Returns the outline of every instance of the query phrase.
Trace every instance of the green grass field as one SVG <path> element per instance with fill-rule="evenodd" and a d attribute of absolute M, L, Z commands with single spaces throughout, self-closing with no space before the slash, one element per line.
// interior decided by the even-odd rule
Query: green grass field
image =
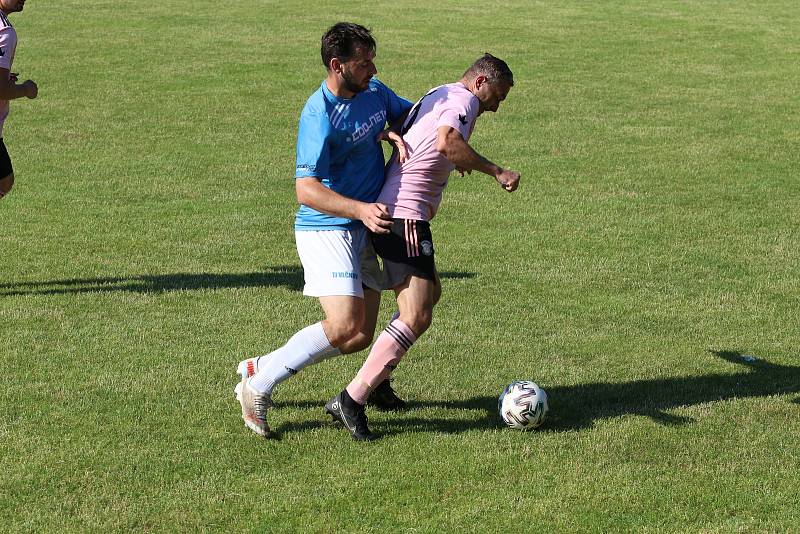
<path fill-rule="evenodd" d="M 18 178 L 13 192 L 0 204 L 0 531 L 441 532 L 572 532 L 577 531 L 786 532 L 800 529 L 800 253 L 798 176 L 800 169 L 800 11 L 795 1 L 442 2 L 231 2 L 29 1 L 24 13 L 10 16 L 20 36 L 14 70 L 40 84 L 39 99 L 13 102 L 4 135 Z M 323 415 L 323 403 L 350 381 L 366 354 L 348 355 L 308 369 L 278 389 L 270 422 L 282 439 L 265 442 L 245 429 L 232 393 L 238 360 L 270 351 L 322 316 L 316 301 L 301 295 L 302 273 L 294 247 L 294 144 L 300 108 L 324 77 L 317 44 L 325 28 L 342 19 L 371 26 L 378 42 L 379 77 L 412 101 L 433 86 L 455 80 L 485 50 L 508 61 L 517 83 L 498 113 L 481 118 L 471 142 L 480 152 L 524 175 L 520 191 L 507 195 L 488 176 L 453 177 L 433 226 L 444 293 L 432 326 L 395 372 L 395 389 L 413 404 L 408 413 L 369 413 L 378 442 L 360 445 Z M 545 427 L 529 433 L 506 430 L 496 414 L 496 396 L 513 379 L 533 379 L 549 392 L 551 412 Z M 379 324 L 395 309 L 386 293 Z"/>

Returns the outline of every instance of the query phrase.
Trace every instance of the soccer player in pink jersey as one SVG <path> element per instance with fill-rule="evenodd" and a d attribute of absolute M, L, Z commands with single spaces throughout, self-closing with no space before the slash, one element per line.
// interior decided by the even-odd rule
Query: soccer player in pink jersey
<path fill-rule="evenodd" d="M 0 199 L 10 192 L 14 182 L 13 167 L 2 137 L 3 124 L 9 112 L 9 100 L 25 97 L 32 99 L 38 95 L 38 88 L 35 82 L 29 80 L 17 85 L 17 74 L 11 71 L 17 43 L 17 36 L 15 30 L 7 18 L 9 14 L 22 11 L 26 0 L 0 0 Z"/>
<path fill-rule="evenodd" d="M 462 174 L 476 170 L 493 177 L 506 191 L 513 192 L 519 186 L 520 173 L 496 165 L 474 150 L 468 143 L 477 118 L 485 111 L 495 112 L 513 85 L 513 74 L 505 62 L 487 53 L 470 67 L 458 82 L 435 87 L 412 107 L 401 131 L 408 153 L 406 161 L 400 162 L 395 153 L 387 166 L 386 179 L 377 202 L 387 205 L 392 221 L 391 233 L 371 234 L 375 250 L 383 260 L 387 288 L 395 289 L 399 313 L 380 334 L 372 346 L 369 356 L 352 382 L 326 405 L 326 411 L 345 424 L 355 440 L 370 440 L 374 438 L 367 425 L 365 405 L 372 391 L 387 379 L 402 357 L 431 324 L 433 308 L 441 293 L 441 285 L 434 261 L 434 250 L 429 221 L 435 216 L 451 171 L 457 168 Z"/>

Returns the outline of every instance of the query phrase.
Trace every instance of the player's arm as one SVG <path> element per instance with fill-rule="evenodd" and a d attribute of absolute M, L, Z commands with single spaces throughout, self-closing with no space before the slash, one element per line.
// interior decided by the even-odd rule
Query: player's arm
<path fill-rule="evenodd" d="M 323 185 L 317 177 L 302 177 L 295 180 L 297 198 L 300 203 L 318 211 L 329 215 L 362 221 L 369 230 L 375 233 L 388 233 L 392 223 L 387 207 L 383 204 L 362 202 L 342 195 Z"/>
<path fill-rule="evenodd" d="M 493 163 L 473 149 L 466 141 L 458 130 L 450 126 L 440 126 L 437 131 L 437 138 L 436 149 L 460 170 L 467 171 L 476 170 L 495 178 L 502 187 L 510 192 L 516 190 L 519 184 L 520 176 L 518 172 L 503 168 Z"/>
<path fill-rule="evenodd" d="M 395 132 L 401 135 L 401 132 L 403 125 L 407 118 L 410 110 L 407 110 L 399 116 L 394 120 L 390 122 L 388 126 L 388 130 Z"/>
<path fill-rule="evenodd" d="M 17 77 L 16 73 L 10 73 L 9 69 L 0 67 L 0 100 L 11 100 L 26 97 L 30 99 L 36 98 L 38 94 L 38 87 L 36 83 L 31 80 L 27 80 L 20 84 L 16 83 Z"/>
<path fill-rule="evenodd" d="M 398 152 L 398 159 L 400 163 L 404 163 L 408 158 L 408 147 L 401 135 L 401 129 L 405 120 L 408 115 L 408 111 L 406 111 L 395 120 L 390 123 L 386 130 L 384 130 L 378 134 L 377 139 L 379 141 L 385 141 L 394 145 Z"/>

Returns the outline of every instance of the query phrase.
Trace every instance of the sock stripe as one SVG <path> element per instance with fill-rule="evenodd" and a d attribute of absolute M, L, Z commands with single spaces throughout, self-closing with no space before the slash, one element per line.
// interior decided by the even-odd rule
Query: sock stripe
<path fill-rule="evenodd" d="M 414 333 L 403 321 L 398 319 L 390 322 L 382 331 L 373 344 L 369 355 L 356 376 L 346 388 L 347 393 L 359 404 L 366 403 L 371 392 L 387 379 L 402 358 L 416 340 Z"/>
<path fill-rule="evenodd" d="M 391 324 L 389 324 L 384 331 L 388 334 L 400 345 L 407 351 L 411 348 L 412 343 L 398 328 Z"/>

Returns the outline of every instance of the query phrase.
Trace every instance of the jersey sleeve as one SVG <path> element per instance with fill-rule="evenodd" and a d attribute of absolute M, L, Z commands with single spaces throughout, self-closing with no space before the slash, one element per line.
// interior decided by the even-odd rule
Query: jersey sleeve
<path fill-rule="evenodd" d="M 329 176 L 330 156 L 330 149 L 328 140 L 330 132 L 330 123 L 325 114 L 318 112 L 305 110 L 301 115 L 298 131 L 295 178 L 310 177 L 323 178 Z"/>
<path fill-rule="evenodd" d="M 477 116 L 477 106 L 473 106 L 471 102 L 458 99 L 448 99 L 441 104 L 436 127 L 449 126 L 459 131 L 466 140 L 471 132 L 471 125 Z"/>
<path fill-rule="evenodd" d="M 413 103 L 397 95 L 387 86 L 378 80 L 377 79 L 373 79 L 377 86 L 381 92 L 385 102 L 387 113 L 387 121 L 390 123 L 396 120 L 409 110 L 412 107 Z"/>
<path fill-rule="evenodd" d="M 0 54 L 0 68 L 11 69 L 11 63 L 13 56 L 13 52 L 16 46 L 16 39 L 14 33 L 11 31 L 5 31 L 8 29 L 0 31 Z"/>

